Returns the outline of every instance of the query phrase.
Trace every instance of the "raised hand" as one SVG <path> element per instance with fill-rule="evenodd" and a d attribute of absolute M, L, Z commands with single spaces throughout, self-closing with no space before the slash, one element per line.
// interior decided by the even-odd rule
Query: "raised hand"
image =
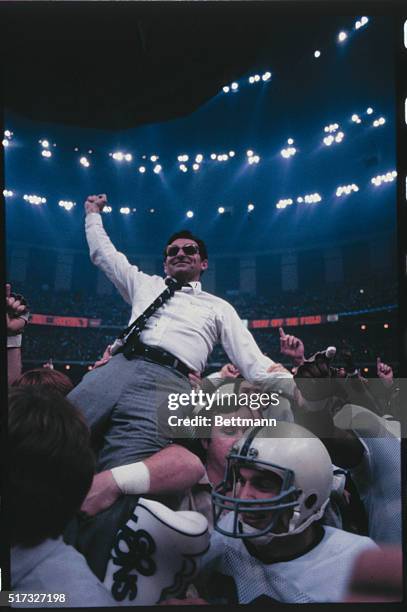
<path fill-rule="evenodd" d="M 6 317 L 7 335 L 16 335 L 20 334 L 26 323 L 26 320 L 21 316 L 27 313 L 28 309 L 25 298 L 21 295 L 12 293 L 10 284 L 6 284 Z"/>
<path fill-rule="evenodd" d="M 337 372 L 334 368 L 330 367 L 330 359 L 326 356 L 325 352 L 319 352 L 312 356 L 309 360 L 305 360 L 303 364 L 298 368 L 294 377 L 298 388 L 305 399 L 312 401 L 316 401 L 330 397 L 334 395 L 342 395 L 342 390 L 337 381 Z"/>
<path fill-rule="evenodd" d="M 84 204 L 86 214 L 93 213 L 91 212 L 98 213 L 102 212 L 103 208 L 108 204 L 106 194 L 100 194 L 98 195 L 89 195 L 86 200 Z"/>
<path fill-rule="evenodd" d="M 377 374 L 378 376 L 386 386 L 391 386 L 393 382 L 393 372 L 392 367 L 382 362 L 380 357 L 377 357 Z"/>
<path fill-rule="evenodd" d="M 281 326 L 279 329 L 280 339 L 280 350 L 282 354 L 287 356 L 291 358 L 295 366 L 301 365 L 304 361 L 304 344 L 300 339 L 293 335 L 289 335 L 285 334 L 284 330 Z"/>

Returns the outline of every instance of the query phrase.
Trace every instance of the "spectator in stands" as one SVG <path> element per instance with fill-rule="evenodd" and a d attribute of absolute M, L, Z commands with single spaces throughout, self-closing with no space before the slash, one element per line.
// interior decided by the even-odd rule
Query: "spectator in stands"
<path fill-rule="evenodd" d="M 115 605 L 109 593 L 91 572 L 83 556 L 73 548 L 62 541 L 62 533 L 67 523 L 79 508 L 91 484 L 94 468 L 94 459 L 89 443 L 89 432 L 82 418 L 73 406 L 58 393 L 40 386 L 29 385 L 11 390 L 9 396 L 8 454 L 9 464 L 9 482 L 7 502 L 11 551 L 11 587 L 14 592 L 49 593 L 64 594 L 58 600 L 50 599 L 40 602 L 41 607 L 100 607 Z"/>

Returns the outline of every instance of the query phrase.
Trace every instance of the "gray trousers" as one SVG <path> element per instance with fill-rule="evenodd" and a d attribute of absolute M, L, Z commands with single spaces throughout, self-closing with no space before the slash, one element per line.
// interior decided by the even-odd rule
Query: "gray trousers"
<path fill-rule="evenodd" d="M 107 364 L 87 373 L 77 387 L 67 397 L 83 414 L 91 430 L 93 444 L 98 449 L 97 472 L 142 460 L 167 446 L 171 437 L 171 432 L 167 425 L 169 393 L 188 393 L 192 390 L 188 379 L 176 370 L 150 362 L 140 357 L 128 361 L 122 354 L 116 354 Z M 64 534 L 65 541 L 74 546 L 84 555 L 94 573 L 103 581 L 111 550 L 118 530 L 127 522 L 137 502 L 138 496 L 124 495 L 110 508 L 93 517 L 78 515 L 69 525 Z M 178 498 L 168 496 L 164 498 L 154 497 L 173 509 L 177 509 Z"/>
<path fill-rule="evenodd" d="M 188 378 L 172 368 L 150 362 L 140 357 L 128 361 L 120 352 L 112 357 L 107 364 L 87 373 L 77 387 L 75 387 L 67 397 L 83 414 L 91 430 L 93 445 L 98 452 L 97 471 L 100 471 L 142 460 L 165 447 L 172 436 L 168 424 L 168 416 L 174 413 L 168 412 L 168 393 L 190 393 L 191 387 Z"/>

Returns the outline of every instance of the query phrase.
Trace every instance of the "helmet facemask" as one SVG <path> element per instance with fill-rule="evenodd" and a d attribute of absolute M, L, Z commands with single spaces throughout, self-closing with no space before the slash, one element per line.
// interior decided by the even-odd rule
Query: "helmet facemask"
<path fill-rule="evenodd" d="M 243 458 L 232 451 L 227 460 L 224 480 L 218 485 L 212 495 L 215 529 L 226 536 L 245 539 L 254 538 L 268 534 L 275 536 L 287 535 L 288 531 L 281 533 L 281 525 L 287 522 L 287 511 L 290 515 L 298 505 L 298 501 L 301 491 L 294 486 L 294 474 L 291 470 L 275 465 L 256 460 L 255 456 Z M 271 472 L 278 476 L 281 481 L 280 493 L 271 497 L 260 499 L 243 499 L 238 496 L 239 484 L 238 480 L 240 469 L 244 467 L 264 472 Z M 241 515 L 253 515 L 253 519 L 265 513 L 270 513 L 270 520 L 265 527 L 257 529 L 245 523 Z M 224 511 L 234 511 L 233 528 L 229 531 L 219 526 L 219 521 Z"/>

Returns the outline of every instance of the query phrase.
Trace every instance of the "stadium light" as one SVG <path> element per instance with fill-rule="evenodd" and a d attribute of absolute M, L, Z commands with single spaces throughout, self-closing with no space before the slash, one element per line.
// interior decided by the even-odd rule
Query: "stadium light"
<path fill-rule="evenodd" d="M 238 83 L 237 82 L 233 82 L 231 85 L 231 87 L 232 91 L 236 91 L 239 87 Z"/>
<path fill-rule="evenodd" d="M 158 156 L 156 155 L 151 155 L 150 159 L 152 163 L 153 162 L 156 162 L 158 160 Z"/>
<path fill-rule="evenodd" d="M 252 212 L 254 209 L 255 208 L 254 204 L 250 203 L 249 203 L 247 208 L 248 212 Z"/>
<path fill-rule="evenodd" d="M 252 150 L 247 150 L 246 155 L 247 153 L 247 157 L 252 157 L 254 154 Z"/>
<path fill-rule="evenodd" d="M 60 200 L 58 203 L 58 205 L 68 211 L 70 211 L 76 204 L 75 202 L 71 201 Z"/>
<path fill-rule="evenodd" d="M 391 171 L 390 171 L 385 174 L 376 176 L 371 179 L 371 183 L 375 186 L 377 187 L 379 186 L 383 183 L 393 182 L 397 176 L 397 172 L 395 170 Z"/>
<path fill-rule="evenodd" d="M 112 211 L 112 207 L 107 205 L 106 204 L 102 210 L 102 212 L 107 213 L 111 213 Z"/>
<path fill-rule="evenodd" d="M 39 141 L 43 148 L 49 148 L 49 141 L 47 140 L 41 140 Z"/>
<path fill-rule="evenodd" d="M 131 213 L 129 212 L 131 212 L 129 207 L 121 207 L 119 211 L 122 214 L 127 215 Z"/>
<path fill-rule="evenodd" d="M 338 187 L 336 191 L 336 195 L 337 197 L 341 197 L 343 195 L 348 195 L 352 193 L 353 192 L 359 192 L 359 187 L 355 184 L 351 184 L 353 185 L 346 185 Z"/>
<path fill-rule="evenodd" d="M 235 156 L 235 151 L 231 150 L 230 152 L 229 150 L 229 157 L 231 157 L 231 158 Z"/>
<path fill-rule="evenodd" d="M 250 76 L 249 79 L 248 78 L 250 84 L 253 84 L 255 81 L 254 76 Z"/>
<path fill-rule="evenodd" d="M 124 159 L 125 157 L 125 161 L 129 162 L 132 161 L 132 155 L 128 153 L 126 155 L 125 153 Z"/>
<path fill-rule="evenodd" d="M 146 170 L 145 166 L 140 166 L 138 169 L 139 173 L 143 174 L 144 172 L 145 174 Z"/>
<path fill-rule="evenodd" d="M 225 208 L 221 206 L 219 207 L 218 208 L 218 213 L 220 214 L 224 214 L 225 212 Z"/>
<path fill-rule="evenodd" d="M 9 140 L 5 138 L 5 139 L 2 140 L 2 144 L 4 148 L 5 146 L 5 148 L 9 146 Z"/>
<path fill-rule="evenodd" d="M 44 149 L 43 151 L 42 149 L 41 155 L 45 158 L 50 158 L 52 156 L 52 152 L 46 149 Z"/>
<path fill-rule="evenodd" d="M 157 174 L 161 173 L 162 167 L 160 164 L 156 164 L 153 169 L 153 172 Z"/>
<path fill-rule="evenodd" d="M 201 166 L 197 163 L 194 163 L 192 167 L 194 171 L 198 171 L 200 167 Z"/>
<path fill-rule="evenodd" d="M 32 194 L 26 195 L 28 194 L 23 194 L 23 199 L 31 204 L 36 205 L 41 205 L 46 203 L 46 199 L 47 198 Z"/>
<path fill-rule="evenodd" d="M 88 160 L 85 156 L 82 156 L 79 161 L 81 165 L 83 165 L 85 167 L 89 167 L 90 165 L 89 161 Z"/>
<path fill-rule="evenodd" d="M 4 133 L 4 137 L 8 139 L 11 139 L 13 134 L 14 133 L 9 130 L 5 130 Z"/>
<path fill-rule="evenodd" d="M 180 164 L 179 167 L 180 170 L 185 173 L 186 171 L 187 173 L 188 169 L 185 165 L 186 164 Z"/>
<path fill-rule="evenodd" d="M 228 93 L 230 90 L 229 86 L 225 86 L 222 88 L 224 93 Z"/>
<path fill-rule="evenodd" d="M 348 37 L 347 33 L 343 31 L 339 33 L 338 37 L 338 41 L 340 42 L 344 42 Z"/>
<path fill-rule="evenodd" d="M 12 190 L 8 190 L 6 189 L 4 190 L 3 191 L 3 196 L 7 198 L 8 197 L 13 197 L 14 193 Z"/>
<path fill-rule="evenodd" d="M 196 163 L 201 163 L 203 160 L 203 155 L 201 154 L 197 154 L 195 158 Z"/>
<path fill-rule="evenodd" d="M 256 74 L 255 76 L 254 74 L 254 80 L 255 82 L 259 82 L 261 78 L 260 75 Z"/>
<path fill-rule="evenodd" d="M 291 145 L 294 144 L 294 140 L 291 138 L 290 137 L 287 141 L 287 144 Z"/>
<path fill-rule="evenodd" d="M 212 160 L 216 160 L 217 156 L 215 153 L 212 153 L 210 156 L 210 157 Z"/>
<path fill-rule="evenodd" d="M 268 71 L 264 73 L 261 78 L 265 82 L 269 81 L 272 75 L 269 71 Z"/>
<path fill-rule="evenodd" d="M 317 49 L 314 53 L 314 57 L 317 58 L 319 58 L 321 56 L 321 52 L 318 50 Z"/>
<path fill-rule="evenodd" d="M 374 112 L 373 109 L 374 108 L 368 107 L 366 111 L 367 114 L 369 115 L 373 113 Z"/>
<path fill-rule="evenodd" d="M 280 209 L 284 209 L 288 206 L 292 205 L 293 204 L 293 200 L 290 198 L 286 198 L 288 199 L 281 199 L 277 202 L 276 207 L 276 208 Z"/>
<path fill-rule="evenodd" d="M 188 210 L 186 214 L 187 218 L 193 218 L 194 214 L 193 211 L 189 210 Z"/>

